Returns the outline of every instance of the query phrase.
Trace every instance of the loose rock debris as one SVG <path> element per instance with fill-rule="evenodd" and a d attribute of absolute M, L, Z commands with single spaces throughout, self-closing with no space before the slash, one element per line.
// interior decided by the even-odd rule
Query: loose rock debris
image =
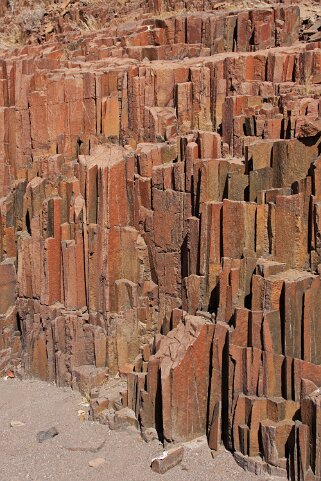
<path fill-rule="evenodd" d="M 5 407 L 0 408 L 0 481 L 7 481 L 161 481 L 262 481 L 238 467 L 230 453 L 224 452 L 214 460 L 211 456 L 209 448 L 205 443 L 195 442 L 192 449 L 184 445 L 185 455 L 182 463 L 162 475 L 151 470 L 150 461 L 161 454 L 163 449 L 159 441 L 144 442 L 138 431 L 131 428 L 119 430 L 109 430 L 109 426 L 90 421 L 80 423 L 77 415 L 77 411 L 81 398 L 78 392 L 72 391 L 68 388 L 58 388 L 39 381 L 14 381 L 9 383 L 0 379 L 0 395 Z M 45 430 L 54 425 L 60 433 L 56 438 L 39 444 L 35 436 L 38 431 Z M 89 461 L 102 457 L 106 462 L 97 468 L 89 467 Z M 26 425 L 20 428 L 11 428 L 9 423 L 13 420 L 23 421 Z M 182 469 L 186 466 L 188 471 Z"/>

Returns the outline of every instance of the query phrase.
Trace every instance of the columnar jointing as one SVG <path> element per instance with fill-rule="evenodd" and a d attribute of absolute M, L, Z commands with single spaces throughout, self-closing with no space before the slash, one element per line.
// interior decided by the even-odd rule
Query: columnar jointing
<path fill-rule="evenodd" d="M 245 468 L 297 480 L 320 480 L 321 346 L 321 124 L 320 115 L 321 69 L 321 42 L 299 43 L 299 8 L 291 5 L 235 12 L 156 13 L 172 6 L 170 1 L 149 5 L 141 21 L 122 23 L 117 27 L 81 35 L 65 34 L 65 46 L 53 39 L 41 45 L 0 52 L 0 374 L 12 369 L 88 392 L 119 371 L 128 371 L 128 389 L 121 402 L 135 411 L 143 430 L 153 426 L 164 442 L 181 442 L 206 433 L 210 448 L 216 451 L 223 443 Z"/>

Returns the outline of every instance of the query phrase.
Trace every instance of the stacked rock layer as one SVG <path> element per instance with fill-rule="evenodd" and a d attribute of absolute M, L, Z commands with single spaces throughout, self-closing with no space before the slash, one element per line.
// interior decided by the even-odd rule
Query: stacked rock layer
<path fill-rule="evenodd" d="M 128 391 L 122 402 L 135 411 L 143 430 L 154 426 L 163 442 L 181 442 L 206 434 L 211 450 L 225 445 L 243 466 L 256 472 L 302 480 L 321 480 L 321 393 L 321 154 L 321 42 L 299 43 L 300 9 L 292 5 L 234 12 L 203 12 L 156 15 L 163 8 L 172 9 L 170 1 L 148 6 L 157 13 L 142 14 L 142 20 L 87 34 L 66 34 L 65 43 L 52 41 L 0 53 L 0 374 L 14 368 L 62 386 L 97 386 L 122 369 L 128 372 Z"/>

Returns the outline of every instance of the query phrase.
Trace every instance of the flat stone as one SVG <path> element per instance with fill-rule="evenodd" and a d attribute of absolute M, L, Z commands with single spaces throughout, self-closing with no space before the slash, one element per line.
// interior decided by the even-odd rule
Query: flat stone
<path fill-rule="evenodd" d="M 20 421 L 12 420 L 10 423 L 10 427 L 20 427 L 25 426 L 25 423 Z"/>
<path fill-rule="evenodd" d="M 58 435 L 58 430 L 54 427 L 52 427 L 46 431 L 42 431 L 38 432 L 36 437 L 38 442 L 41 443 L 54 437 Z"/>
<path fill-rule="evenodd" d="M 89 461 L 88 464 L 90 467 L 97 468 L 102 465 L 106 463 L 106 460 L 103 458 L 96 458 Z"/>

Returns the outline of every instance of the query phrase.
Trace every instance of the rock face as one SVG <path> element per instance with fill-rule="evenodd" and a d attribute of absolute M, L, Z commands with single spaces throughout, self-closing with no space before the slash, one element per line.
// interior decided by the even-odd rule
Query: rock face
<path fill-rule="evenodd" d="M 321 42 L 298 42 L 300 23 L 299 8 L 290 2 L 263 9 L 232 11 L 201 11 L 158 14 L 176 8 L 177 1 L 144 2 L 140 20 L 119 23 L 97 32 L 64 32 L 64 39 L 50 35 L 43 43 L 0 52 L 0 375 L 10 369 L 79 389 L 85 394 L 104 383 L 109 374 L 128 374 L 128 391 L 123 396 L 123 409 L 133 410 L 144 432 L 155 428 L 161 441 L 177 443 L 207 434 L 210 449 L 217 450 L 223 443 L 246 469 L 296 480 L 317 480 L 321 479 L 320 435 L 321 339 L 321 131 L 320 108 L 321 78 Z"/>

